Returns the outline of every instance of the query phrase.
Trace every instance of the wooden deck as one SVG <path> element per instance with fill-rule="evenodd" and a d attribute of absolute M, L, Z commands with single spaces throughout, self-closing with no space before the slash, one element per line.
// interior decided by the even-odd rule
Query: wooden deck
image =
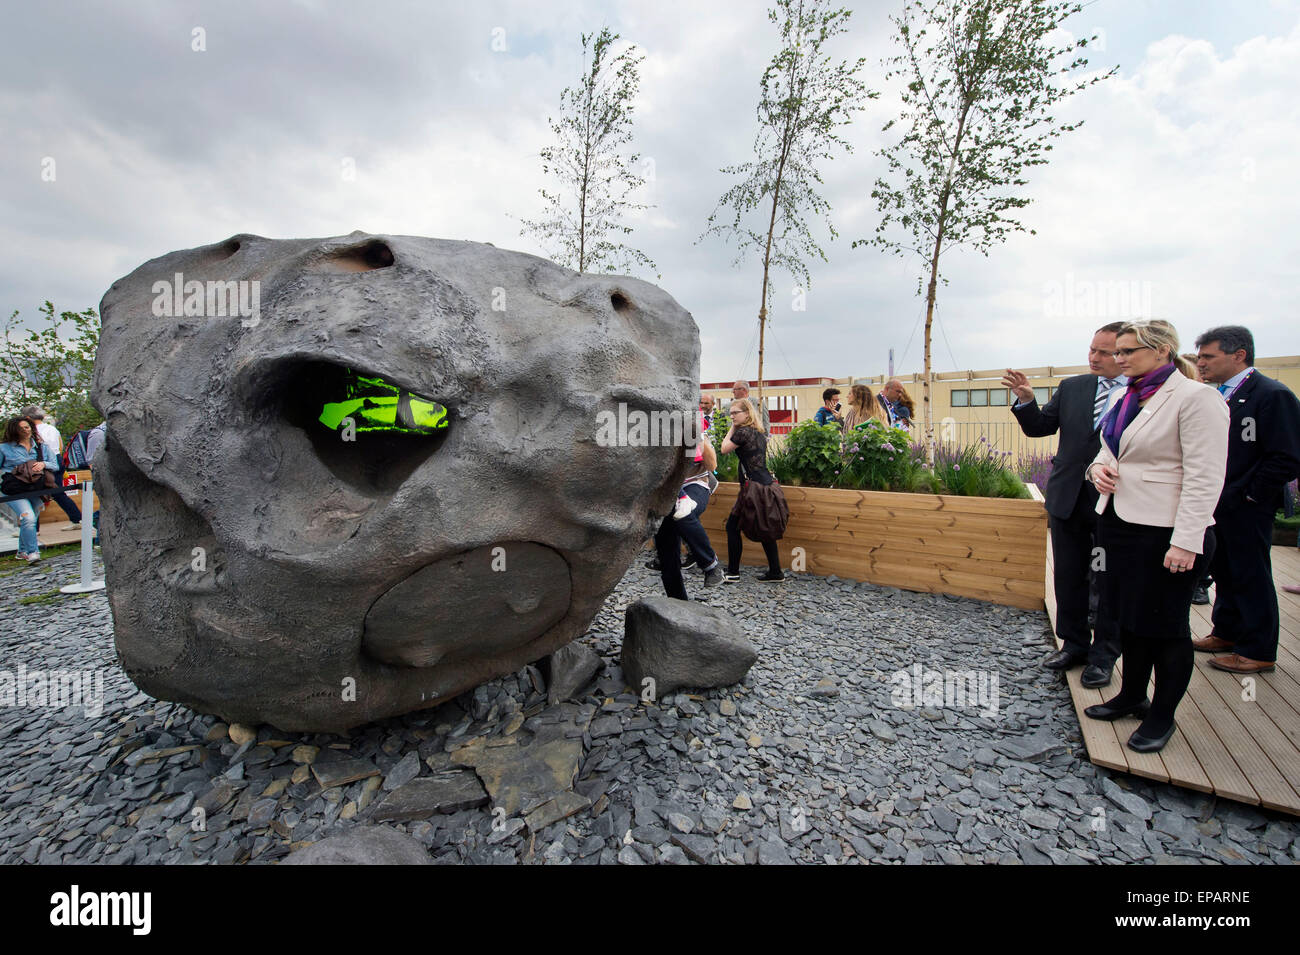
<path fill-rule="evenodd" d="M 1198 653 L 1190 687 L 1177 712 L 1178 731 L 1160 754 L 1141 754 L 1130 751 L 1124 743 L 1140 721 L 1131 717 L 1110 723 L 1086 718 L 1083 709 L 1118 693 L 1122 658 L 1109 687 L 1086 689 L 1080 683 L 1081 667 L 1068 672 L 1068 682 L 1089 755 L 1097 765 L 1300 816 L 1300 597 L 1281 590 L 1282 584 L 1300 585 L 1300 551 L 1293 547 L 1272 547 L 1272 560 L 1281 616 L 1281 630 L 1277 665 L 1272 672 L 1246 677 L 1216 670 L 1206 665 L 1212 654 Z M 1191 626 L 1194 637 L 1210 632 L 1210 605 L 1192 607 Z M 1047 610 L 1055 627 L 1055 603 L 1051 583 L 1051 550 L 1049 541 L 1047 563 Z"/>

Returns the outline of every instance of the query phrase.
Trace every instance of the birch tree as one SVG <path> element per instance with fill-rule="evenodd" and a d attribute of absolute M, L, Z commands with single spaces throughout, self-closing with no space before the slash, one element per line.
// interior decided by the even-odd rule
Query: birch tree
<path fill-rule="evenodd" d="M 638 265 L 655 271 L 656 265 L 646 254 L 619 241 L 634 230 L 623 221 L 627 215 L 650 207 L 633 200 L 633 195 L 646 181 L 636 172 L 641 156 L 623 152 L 631 142 L 634 102 L 639 86 L 639 65 L 644 58 L 633 44 L 615 55 L 614 46 L 621 37 L 604 27 L 598 35 L 582 34 L 584 72 L 579 84 L 562 92 L 560 118 L 549 120 L 556 142 L 541 151 L 544 174 L 557 180 L 559 186 L 540 190 L 545 210 L 541 220 L 521 220 L 521 234 L 537 235 L 550 258 L 579 272 L 629 272 Z"/>
<path fill-rule="evenodd" d="M 1052 112 L 1063 100 L 1116 73 L 1086 75 L 1084 50 L 1096 37 L 1069 39 L 1060 24 L 1083 8 L 1081 3 L 1038 0 L 906 0 L 901 16 L 893 17 L 900 54 L 886 60 L 886 78 L 902 81 L 902 112 L 883 127 L 886 132 L 898 125 L 902 138 L 877 152 L 887 163 L 886 175 L 876 181 L 872 194 L 881 217 L 874 238 L 856 240 L 853 245 L 873 244 L 901 255 L 912 253 L 925 263 L 917 288 L 925 294 L 923 413 L 925 438 L 933 464 L 935 446 L 931 398 L 931 333 L 943 252 L 963 244 L 984 254 L 1014 232 L 1030 232 L 1016 216 L 1031 200 L 1022 194 L 1030 168 L 1046 164 L 1055 140 L 1083 123 L 1059 121 Z"/>
<path fill-rule="evenodd" d="M 835 36 L 847 32 L 851 11 L 833 8 L 826 0 L 778 0 L 768 19 L 779 26 L 781 47 L 762 75 L 757 116 L 759 125 L 752 161 L 720 170 L 742 179 L 721 197 L 703 235 L 719 234 L 738 243 L 737 265 L 751 250 L 760 252 L 762 268 L 760 299 L 757 397 L 762 400 L 765 327 L 769 318 L 773 271 L 781 268 L 810 288 L 810 260 L 827 258 L 808 225 L 810 218 L 821 217 L 832 239 L 838 235 L 829 216 L 831 206 L 817 190 L 823 183 L 817 164 L 832 159 L 837 151 L 853 152 L 841 132 L 867 99 L 877 97 L 857 75 L 866 60 L 835 62 L 826 49 Z M 730 210 L 730 218 L 718 219 L 723 208 Z"/>

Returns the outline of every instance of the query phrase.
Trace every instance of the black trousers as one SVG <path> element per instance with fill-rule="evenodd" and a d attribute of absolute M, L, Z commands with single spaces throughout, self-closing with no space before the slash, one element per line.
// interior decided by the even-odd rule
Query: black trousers
<path fill-rule="evenodd" d="M 1104 600 L 1098 599 L 1093 630 L 1088 625 L 1090 592 L 1096 592 L 1097 584 L 1093 566 L 1097 536 L 1096 493 L 1089 484 L 1079 494 L 1073 511 L 1067 519 L 1049 516 L 1054 566 L 1054 590 L 1057 608 L 1056 629 L 1065 650 L 1093 665 L 1109 669 L 1121 653 L 1119 629 L 1113 615 L 1107 612 Z"/>
<path fill-rule="evenodd" d="M 701 570 L 708 570 L 717 563 L 717 558 L 699 518 L 707 506 L 710 498 L 708 488 L 696 484 L 684 488 L 684 492 L 696 502 L 696 508 L 691 514 L 679 521 L 670 514 L 664 518 L 655 536 L 656 551 L 659 559 L 662 581 L 667 596 L 682 600 L 688 600 L 681 568 L 680 547 L 683 541 L 695 557 Z"/>
<path fill-rule="evenodd" d="M 725 526 L 728 542 L 728 573 L 733 575 L 738 573 L 743 551 L 743 540 L 739 525 L 738 519 L 733 513 L 728 519 Z M 761 544 L 769 566 L 769 574 L 776 577 L 782 573 L 778 548 L 774 540 L 763 540 Z"/>
<path fill-rule="evenodd" d="M 1216 514 L 1214 529 L 1217 545 L 1211 566 L 1216 588 L 1216 597 L 1212 615 L 1215 635 L 1234 644 L 1235 653 L 1252 660 L 1275 662 L 1279 635 L 1279 610 L 1271 566 L 1271 552 L 1274 509 L 1270 506 L 1248 504 Z"/>

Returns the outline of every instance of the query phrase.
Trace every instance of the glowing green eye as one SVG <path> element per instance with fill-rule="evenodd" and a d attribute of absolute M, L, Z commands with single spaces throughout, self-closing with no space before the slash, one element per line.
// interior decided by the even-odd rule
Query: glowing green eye
<path fill-rule="evenodd" d="M 343 379 L 341 401 L 324 403 L 318 420 L 332 430 L 336 430 L 350 417 L 357 432 L 395 432 L 431 434 L 448 427 L 447 409 L 439 404 L 400 388 L 380 378 L 363 376 L 349 370 Z"/>

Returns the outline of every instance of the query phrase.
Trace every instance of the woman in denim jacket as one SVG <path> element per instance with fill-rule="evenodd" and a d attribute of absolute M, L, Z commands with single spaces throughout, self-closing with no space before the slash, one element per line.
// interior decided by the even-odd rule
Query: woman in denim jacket
<path fill-rule="evenodd" d="M 4 434 L 4 441 L 0 445 L 0 475 L 7 474 L 22 464 L 31 461 L 39 462 L 36 471 L 45 467 L 58 468 L 53 453 L 48 445 L 40 441 L 34 421 L 27 417 L 15 417 L 8 422 Z M 7 502 L 9 508 L 17 514 L 19 521 L 19 547 L 16 558 L 34 563 L 40 559 L 36 522 L 36 499 L 27 499 Z"/>

